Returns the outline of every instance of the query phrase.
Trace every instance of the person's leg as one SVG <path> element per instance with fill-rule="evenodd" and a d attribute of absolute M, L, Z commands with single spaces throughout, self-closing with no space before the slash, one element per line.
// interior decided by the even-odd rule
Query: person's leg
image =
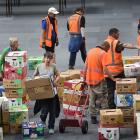
<path fill-rule="evenodd" d="M 91 121 L 94 125 L 95 124 L 97 123 L 96 112 L 95 102 L 96 100 L 96 96 L 92 89 L 93 87 L 92 86 L 88 86 L 88 90 L 90 94 L 89 101 L 89 106 Z"/>
<path fill-rule="evenodd" d="M 42 101 L 41 102 L 41 113 L 40 118 L 44 124 L 46 123 L 46 119 L 48 114 L 48 105 L 46 101 L 46 100 Z"/>
<path fill-rule="evenodd" d="M 84 41 L 81 45 L 80 50 L 82 59 L 85 64 L 85 62 L 87 54 L 85 44 L 85 43 Z"/>
<path fill-rule="evenodd" d="M 116 103 L 115 105 L 114 98 L 115 90 L 116 82 L 111 80 L 110 78 L 106 78 L 108 91 L 108 103 L 109 109 L 115 109 L 116 107 Z"/>
<path fill-rule="evenodd" d="M 55 98 L 51 98 L 53 99 L 50 99 L 49 104 L 49 115 L 48 128 L 50 129 L 54 129 L 55 121 L 55 110 L 56 104 L 55 106 L 56 101 Z"/>
<path fill-rule="evenodd" d="M 74 69 L 76 58 L 76 56 L 77 52 L 70 52 L 69 67 L 69 69 Z"/>

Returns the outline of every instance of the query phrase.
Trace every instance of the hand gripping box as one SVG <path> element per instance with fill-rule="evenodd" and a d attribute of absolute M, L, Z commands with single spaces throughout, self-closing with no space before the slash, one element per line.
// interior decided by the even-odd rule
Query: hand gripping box
<path fill-rule="evenodd" d="M 100 127 L 99 129 L 98 127 L 98 140 L 119 140 L 120 135 L 119 132 L 119 128 L 118 127 L 114 128 L 104 128 Z"/>
<path fill-rule="evenodd" d="M 100 110 L 100 122 L 101 126 L 106 127 L 106 126 L 108 127 L 112 126 L 110 127 L 114 126 L 113 127 L 122 125 L 123 123 L 123 114 L 121 110 L 119 109 L 110 109 L 106 110 Z"/>
<path fill-rule="evenodd" d="M 54 89 L 54 88 L 51 81 L 48 77 L 37 77 L 37 79 L 32 79 L 26 80 L 25 85 L 27 94 L 29 95 L 30 100 L 43 99 L 49 98 L 53 98 L 55 96 Z"/>
<path fill-rule="evenodd" d="M 137 89 L 136 78 L 124 78 L 120 80 L 117 80 L 116 83 L 116 90 L 117 94 L 134 93 L 134 95 L 137 91 Z"/>
<path fill-rule="evenodd" d="M 43 137 L 44 137 L 44 125 L 40 122 L 35 121 L 33 122 L 23 122 L 22 125 L 22 131 L 23 139 L 27 139 L 25 138 L 30 139 L 37 139 Z"/>

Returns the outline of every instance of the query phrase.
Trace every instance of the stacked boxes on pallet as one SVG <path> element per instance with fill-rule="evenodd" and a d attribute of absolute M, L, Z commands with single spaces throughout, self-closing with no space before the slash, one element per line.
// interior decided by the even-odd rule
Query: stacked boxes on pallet
<path fill-rule="evenodd" d="M 71 116 L 77 115 L 81 115 L 83 111 L 83 107 L 84 105 L 86 109 L 88 104 L 88 99 L 86 102 L 88 92 L 83 86 L 82 80 L 80 79 L 72 79 L 74 80 L 69 80 L 64 82 L 64 88 L 63 103 L 63 108 L 64 114 L 69 115 L 73 115 Z"/>
<path fill-rule="evenodd" d="M 14 52 L 9 52 L 5 58 L 4 73 L 3 86 L 4 84 L 5 90 L 5 96 L 8 98 L 3 101 L 2 106 L 3 126 L 5 126 L 4 131 L 4 133 L 17 133 L 21 132 L 21 125 L 23 120 L 28 120 L 28 110 L 26 106 L 23 103 L 22 97 L 26 96 L 25 91 L 25 80 L 27 73 L 27 52 L 25 51 L 16 51 Z"/>

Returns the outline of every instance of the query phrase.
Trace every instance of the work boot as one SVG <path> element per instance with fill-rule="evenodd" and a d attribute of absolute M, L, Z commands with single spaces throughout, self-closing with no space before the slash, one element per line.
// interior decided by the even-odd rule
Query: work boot
<path fill-rule="evenodd" d="M 91 123 L 93 124 L 97 124 L 98 122 L 97 117 L 95 116 L 91 116 Z"/>
<path fill-rule="evenodd" d="M 69 69 L 73 70 L 74 68 L 74 66 L 69 66 Z"/>

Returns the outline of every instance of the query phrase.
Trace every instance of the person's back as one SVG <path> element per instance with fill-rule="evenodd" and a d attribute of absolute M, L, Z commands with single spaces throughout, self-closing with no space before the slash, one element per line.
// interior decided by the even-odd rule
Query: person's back
<path fill-rule="evenodd" d="M 103 56 L 104 58 L 105 51 L 98 47 L 91 49 L 88 54 L 87 57 L 85 64 L 86 64 L 87 69 L 86 76 L 86 80 L 87 84 L 94 85 L 98 84 L 98 83 L 104 79 L 103 65 L 102 61 L 103 63 Z"/>

